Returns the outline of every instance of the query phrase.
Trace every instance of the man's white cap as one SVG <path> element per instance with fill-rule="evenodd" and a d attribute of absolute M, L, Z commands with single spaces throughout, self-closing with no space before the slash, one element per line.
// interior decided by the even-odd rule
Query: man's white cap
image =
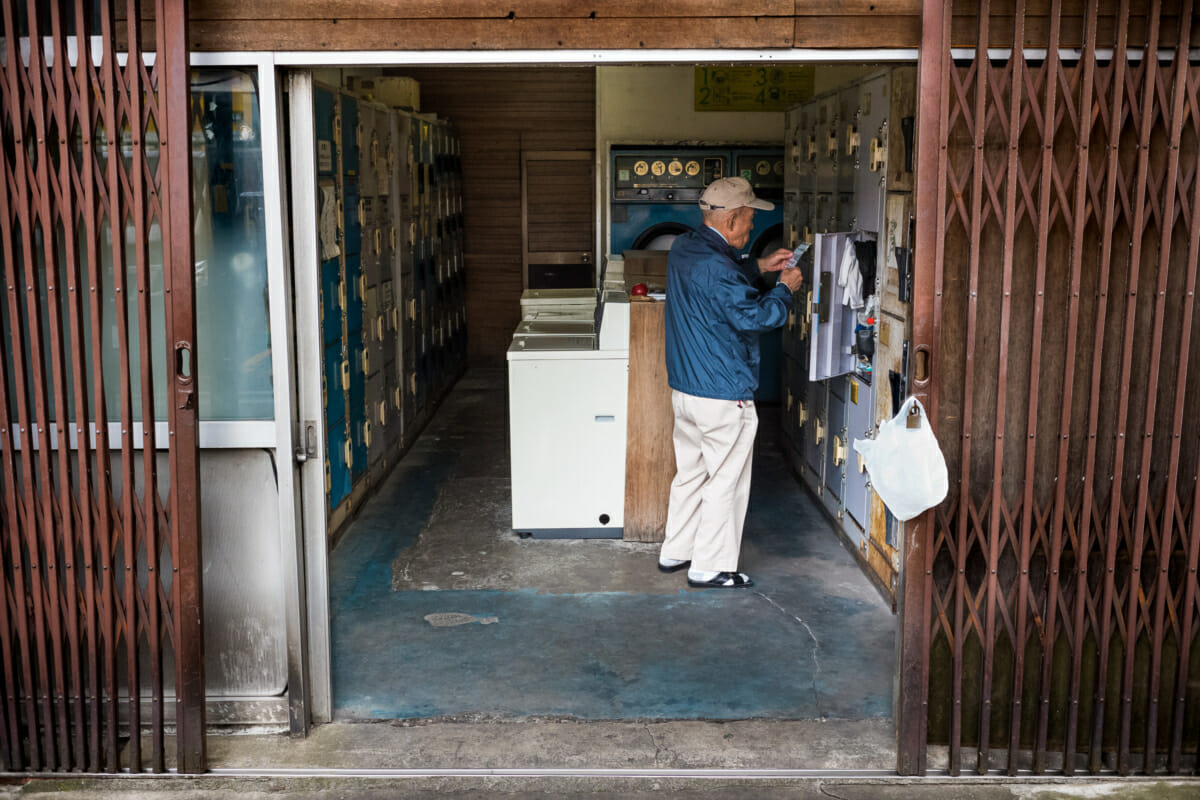
<path fill-rule="evenodd" d="M 756 197 L 749 181 L 741 177 L 728 177 L 713 181 L 705 190 L 699 200 L 700 208 L 706 210 L 731 210 L 746 207 L 767 211 L 774 209 L 774 204 Z"/>

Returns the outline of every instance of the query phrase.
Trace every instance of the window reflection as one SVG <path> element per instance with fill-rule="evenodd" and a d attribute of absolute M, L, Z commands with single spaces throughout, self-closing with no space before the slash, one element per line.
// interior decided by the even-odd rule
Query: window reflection
<path fill-rule="evenodd" d="M 263 162 L 257 89 L 249 73 L 236 70 L 195 70 L 192 79 L 193 135 L 193 182 L 200 418 L 216 420 L 272 419 L 273 407 L 263 192 Z"/>

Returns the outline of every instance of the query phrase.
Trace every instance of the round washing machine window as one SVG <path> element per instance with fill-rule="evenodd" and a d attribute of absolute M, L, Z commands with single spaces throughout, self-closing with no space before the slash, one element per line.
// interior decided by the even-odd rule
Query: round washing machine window
<path fill-rule="evenodd" d="M 750 255 L 755 258 L 760 258 L 781 248 L 786 247 L 787 243 L 784 239 L 782 225 L 777 224 L 768 228 L 756 238 L 750 251 Z"/>
<path fill-rule="evenodd" d="M 648 228 L 635 239 L 632 249 L 641 250 L 669 250 L 674 241 L 678 236 L 691 230 L 689 226 L 676 222 L 662 222 Z"/>

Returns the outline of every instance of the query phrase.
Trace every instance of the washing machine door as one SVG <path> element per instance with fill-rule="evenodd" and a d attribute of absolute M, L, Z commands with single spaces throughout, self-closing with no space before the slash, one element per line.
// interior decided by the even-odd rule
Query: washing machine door
<path fill-rule="evenodd" d="M 760 258 L 774 252 L 779 249 L 787 247 L 782 223 L 775 223 L 760 232 L 756 229 L 753 233 L 753 238 L 749 253 L 753 258 Z"/>
<path fill-rule="evenodd" d="M 677 237 L 691 230 L 688 225 L 678 222 L 669 221 L 656 224 L 643 231 L 634 241 L 632 249 L 639 250 L 669 250 Z"/>

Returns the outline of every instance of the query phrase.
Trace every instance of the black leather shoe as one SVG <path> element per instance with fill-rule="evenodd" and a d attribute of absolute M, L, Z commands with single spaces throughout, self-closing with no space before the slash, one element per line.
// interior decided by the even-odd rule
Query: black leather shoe
<path fill-rule="evenodd" d="M 739 588 L 752 586 L 753 582 L 749 577 L 743 573 L 727 572 L 720 572 L 713 578 L 707 581 L 696 581 L 690 578 L 688 580 L 688 585 L 692 587 L 701 588 Z"/>
<path fill-rule="evenodd" d="M 692 561 L 688 560 L 672 566 L 666 566 L 659 562 L 658 567 L 659 571 L 665 573 L 673 573 L 689 567 Z"/>

